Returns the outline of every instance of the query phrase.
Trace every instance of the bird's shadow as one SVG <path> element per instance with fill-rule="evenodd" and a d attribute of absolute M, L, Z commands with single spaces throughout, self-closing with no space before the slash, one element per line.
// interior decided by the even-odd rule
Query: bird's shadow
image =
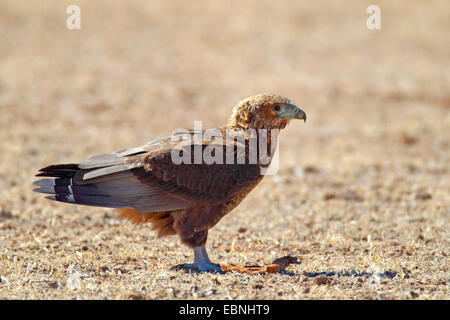
<path fill-rule="evenodd" d="M 399 275 L 399 273 L 394 271 L 388 271 L 373 273 L 375 272 L 364 272 L 353 270 L 349 271 L 344 271 L 336 272 L 332 271 L 324 272 L 326 271 L 320 272 L 304 272 L 300 274 L 311 278 L 320 277 L 357 277 L 371 277 L 373 276 L 383 278 L 393 279 Z M 291 275 L 297 275 L 299 274 L 293 273 L 288 274 Z M 410 276 L 405 275 L 405 278 L 408 278 Z"/>
<path fill-rule="evenodd" d="M 294 264 L 301 265 L 301 259 L 300 261 L 295 257 L 289 255 L 281 258 L 275 259 L 272 264 L 276 264 L 280 266 L 276 274 L 293 277 L 301 275 L 311 278 L 322 277 L 328 278 L 335 277 L 337 278 L 342 277 L 377 277 L 382 278 L 393 279 L 399 275 L 399 273 L 395 271 L 373 272 L 366 272 L 354 270 L 348 271 L 328 271 L 310 272 L 306 271 L 300 272 L 295 272 L 286 270 L 289 265 Z M 186 264 L 175 265 L 171 270 L 183 270 L 190 273 L 202 273 L 202 271 L 186 268 Z M 261 266 L 257 265 L 245 265 L 244 268 L 262 268 Z M 225 274 L 226 272 L 209 271 L 215 273 Z M 404 275 L 404 278 L 409 278 L 409 275 Z"/>
<path fill-rule="evenodd" d="M 286 261 L 285 263 L 279 271 L 278 274 L 289 276 L 295 276 L 302 275 L 310 278 L 323 277 L 329 278 L 330 277 L 369 277 L 376 276 L 374 277 L 393 279 L 399 275 L 399 273 L 395 271 L 373 272 L 364 272 L 355 270 L 347 271 L 329 271 L 311 272 L 305 271 L 298 273 L 286 270 L 286 267 L 290 264 L 301 264 L 301 259 L 300 262 L 297 258 L 290 256 L 285 256 L 287 257 L 280 258 L 274 261 L 275 264 L 278 261 Z M 409 276 L 405 274 L 405 278 L 409 278 Z"/>
<path fill-rule="evenodd" d="M 183 271 L 187 273 L 192 273 L 196 274 L 201 273 L 225 274 L 226 273 L 222 270 L 210 270 L 202 271 L 197 268 L 193 267 L 188 264 L 179 264 L 174 266 L 173 266 L 169 269 L 172 271 Z"/>

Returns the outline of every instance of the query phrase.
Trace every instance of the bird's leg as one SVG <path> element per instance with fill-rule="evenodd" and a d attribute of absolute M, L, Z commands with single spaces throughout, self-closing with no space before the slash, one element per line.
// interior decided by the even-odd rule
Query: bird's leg
<path fill-rule="evenodd" d="M 201 272 L 215 272 L 224 273 L 219 264 L 212 263 L 209 258 L 206 250 L 205 246 L 200 246 L 202 247 L 198 247 L 194 248 L 194 263 L 192 264 L 186 264 L 179 266 L 185 269 L 190 271 Z"/>

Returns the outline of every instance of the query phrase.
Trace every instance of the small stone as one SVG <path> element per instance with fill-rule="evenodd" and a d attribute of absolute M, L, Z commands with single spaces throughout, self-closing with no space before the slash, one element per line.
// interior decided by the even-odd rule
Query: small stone
<path fill-rule="evenodd" d="M 411 145 L 418 144 L 416 143 L 420 140 L 418 138 L 410 134 L 405 133 L 401 135 L 401 139 L 404 144 L 407 145 Z"/>
<path fill-rule="evenodd" d="M 429 200 L 433 197 L 432 196 L 430 193 L 423 191 L 419 192 L 418 192 L 415 197 L 416 200 Z"/>
<path fill-rule="evenodd" d="M 360 195 L 355 192 L 349 192 L 344 196 L 344 200 L 349 201 L 355 201 L 359 202 L 364 201 L 364 198 Z"/>
<path fill-rule="evenodd" d="M 107 272 L 108 270 L 109 272 L 109 268 L 106 266 L 102 266 L 101 268 L 100 266 L 100 271 L 103 273 Z"/>
<path fill-rule="evenodd" d="M 323 198 L 323 199 L 327 201 L 329 200 L 336 199 L 337 195 L 336 197 L 336 194 L 332 193 L 326 193 Z"/>
<path fill-rule="evenodd" d="M 328 278 L 323 276 L 318 276 L 320 277 L 315 278 L 315 283 L 318 285 L 324 285 L 329 283 L 330 281 L 331 283 L 331 279 Z"/>
<path fill-rule="evenodd" d="M 4 210 L 6 209 L 1 209 L 0 212 L 0 219 L 9 219 L 13 217 L 13 216 L 10 211 Z"/>
<path fill-rule="evenodd" d="M 321 170 L 314 166 L 310 165 L 306 166 L 305 166 L 303 170 L 306 173 L 313 174 L 317 174 L 321 172 Z"/>

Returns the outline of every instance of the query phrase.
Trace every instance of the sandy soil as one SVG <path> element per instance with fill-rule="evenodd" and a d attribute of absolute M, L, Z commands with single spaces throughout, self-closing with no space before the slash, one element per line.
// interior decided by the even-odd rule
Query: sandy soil
<path fill-rule="evenodd" d="M 0 299 L 354 299 L 449 299 L 450 127 L 450 3 L 446 1 L 393 1 L 381 3 L 382 30 L 366 29 L 366 9 L 373 1 L 290 1 L 278 6 L 272 1 L 240 1 L 234 5 L 216 1 L 77 1 L 82 11 L 81 31 L 66 29 L 66 8 L 72 1 L 3 1 L 0 5 Z M 263 265 L 288 254 L 297 257 L 301 264 L 290 265 L 285 273 L 261 275 L 225 274 L 189 274 L 170 270 L 170 266 L 191 261 L 193 255 L 175 237 L 158 240 L 148 225 L 137 226 L 116 219 L 116 213 L 109 209 L 80 207 L 54 203 L 32 192 L 34 175 L 40 167 L 53 163 L 81 161 L 91 155 L 139 145 L 183 127 L 193 127 L 193 120 L 202 120 L 205 128 L 224 125 L 234 104 L 247 96 L 270 91 L 289 97 L 306 111 L 309 121 L 293 123 L 281 136 L 281 168 L 279 174 L 265 178 L 246 200 L 211 231 L 207 245 L 212 260 L 223 263 Z"/>

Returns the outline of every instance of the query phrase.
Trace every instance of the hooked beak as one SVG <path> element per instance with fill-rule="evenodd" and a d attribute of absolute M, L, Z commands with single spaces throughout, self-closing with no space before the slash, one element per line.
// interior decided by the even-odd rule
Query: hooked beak
<path fill-rule="evenodd" d="M 283 106 L 279 112 L 278 113 L 278 118 L 289 119 L 303 119 L 305 123 L 306 121 L 306 113 L 296 106 L 292 104 L 283 104 Z"/>

